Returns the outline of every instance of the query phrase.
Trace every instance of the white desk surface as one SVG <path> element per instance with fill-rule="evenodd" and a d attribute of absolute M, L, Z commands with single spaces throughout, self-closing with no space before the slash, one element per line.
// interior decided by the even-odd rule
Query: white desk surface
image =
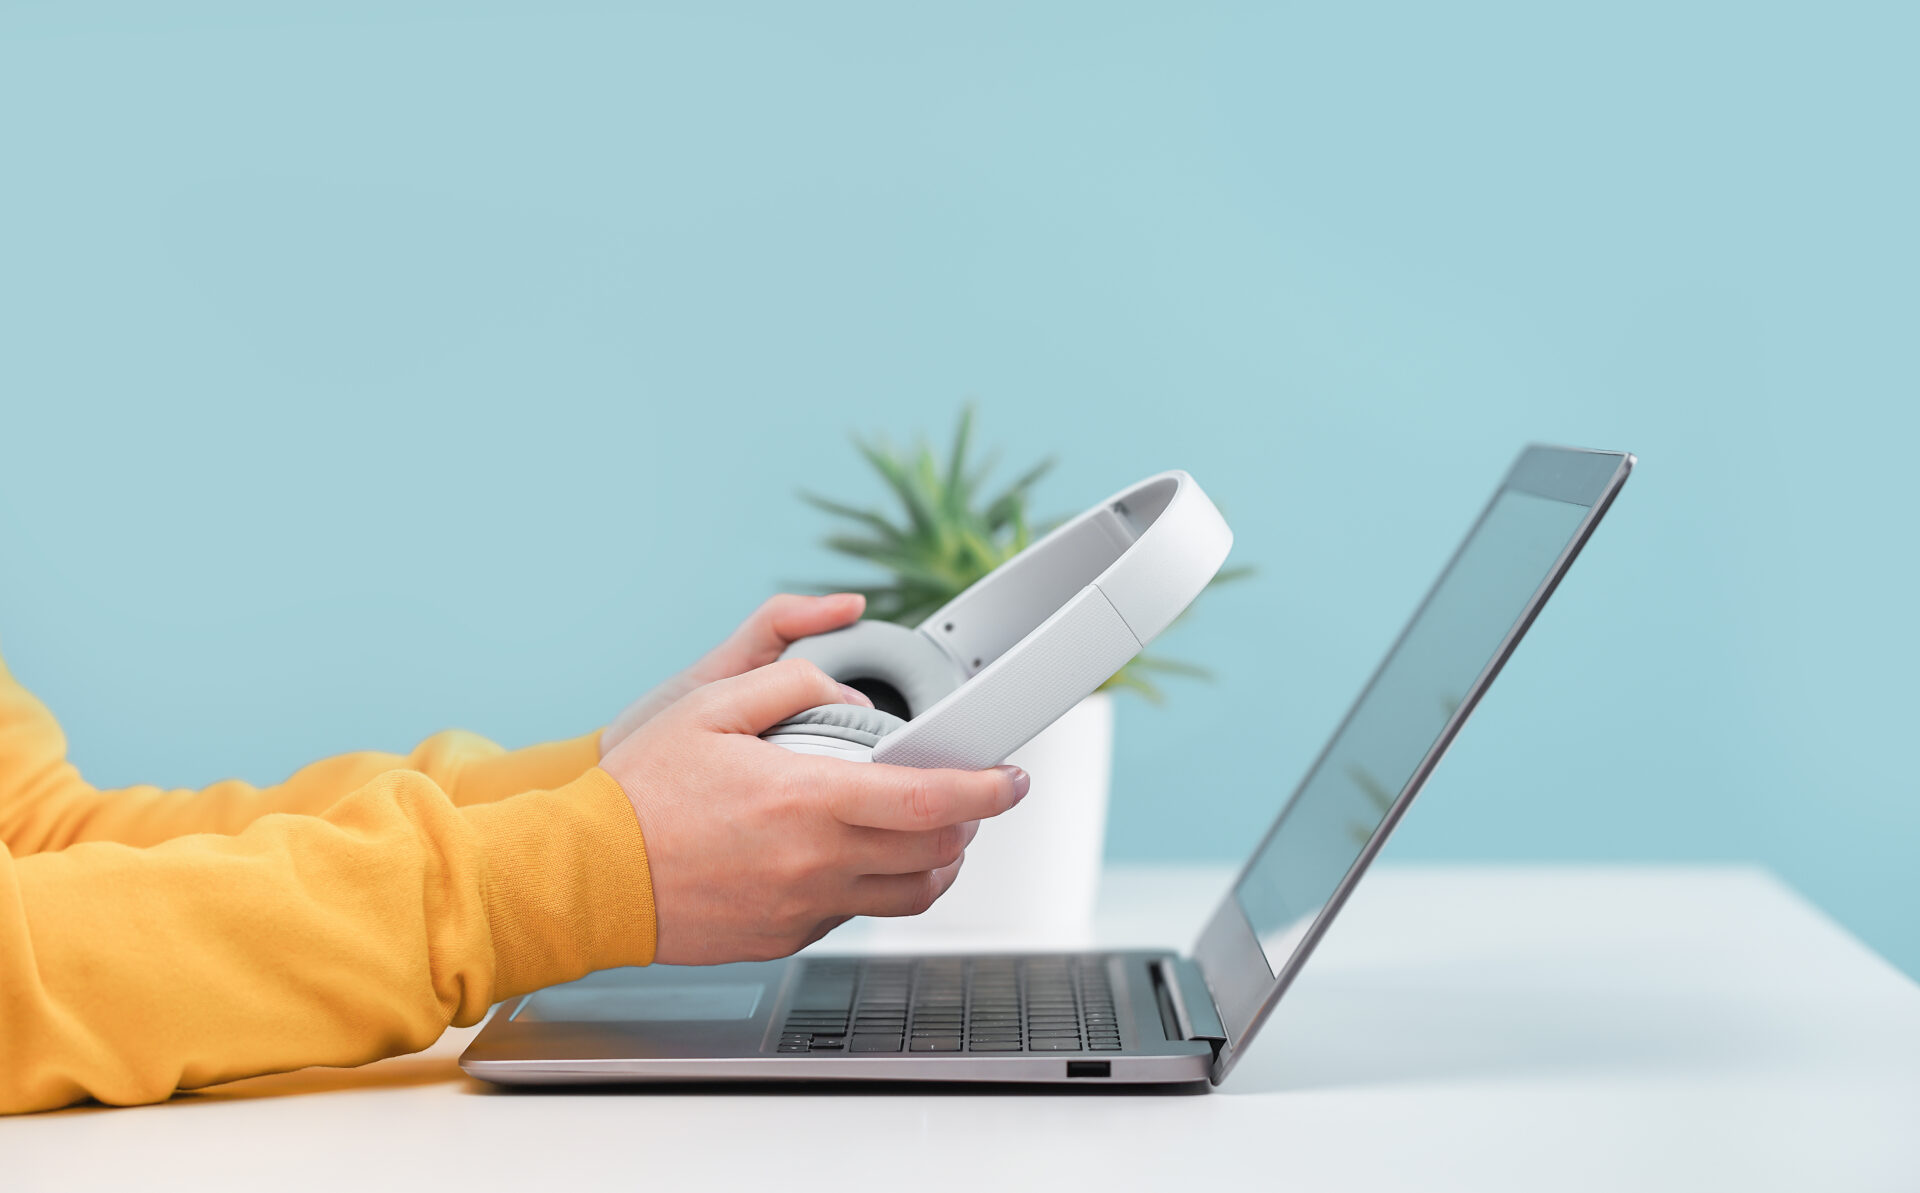
<path fill-rule="evenodd" d="M 1551 1190 L 1920 1190 L 1920 988 L 1761 870 L 1733 867 L 1543 867 L 1385 867 L 1370 876 L 1314 961 L 1229 1080 L 1212 1093 L 1042 1092 L 744 1092 L 505 1093 L 464 1078 L 454 1063 L 473 1030 L 454 1030 L 427 1052 L 366 1067 L 261 1077 L 137 1109 L 86 1108 L 0 1121 L 0 1188 L 37 1189 L 640 1189 L 757 1188 L 926 1190 L 1024 1188 Z M 1230 875 L 1216 867 L 1116 869 L 1104 888 L 1097 937 L 1103 945 L 1184 947 Z"/>

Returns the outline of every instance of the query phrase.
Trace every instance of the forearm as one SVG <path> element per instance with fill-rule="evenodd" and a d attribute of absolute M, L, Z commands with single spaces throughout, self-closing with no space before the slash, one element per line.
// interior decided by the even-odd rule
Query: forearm
<path fill-rule="evenodd" d="M 144 850 L 103 842 L 15 860 L 0 849 L 0 1112 L 44 1109 L 88 1097 L 119 1104 L 159 1100 L 178 1089 L 311 1065 L 350 1065 L 425 1047 L 448 1025 L 474 1023 L 494 1001 L 608 966 L 650 962 L 654 943 L 652 892 L 639 827 L 619 786 L 597 769 L 566 786 L 462 810 L 418 771 L 384 773 L 319 816 L 268 816 L 236 836 L 189 836 Z"/>
<path fill-rule="evenodd" d="M 0 830 L 0 839 L 19 854 L 61 849 L 73 844 L 106 840 L 142 847 L 192 833 L 237 833 L 261 817 L 276 813 L 317 815 L 379 775 L 397 770 L 418 771 L 434 781 L 456 807 L 485 803 L 525 791 L 554 788 L 577 779 L 597 762 L 597 735 L 508 751 L 472 734 L 450 731 L 430 738 L 409 754 L 362 752 L 337 756 L 306 766 L 280 784 L 260 788 L 239 780 L 226 780 L 202 789 L 167 789 L 149 786 L 97 790 L 64 762 L 39 791 L 18 793 Z"/>

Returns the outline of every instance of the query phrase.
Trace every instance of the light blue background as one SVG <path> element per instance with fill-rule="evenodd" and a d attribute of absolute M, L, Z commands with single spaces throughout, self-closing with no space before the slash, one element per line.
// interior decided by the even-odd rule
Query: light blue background
<path fill-rule="evenodd" d="M 1763 859 L 1911 972 L 1920 971 L 1913 541 L 1919 202 L 1910 6 L 1858 4 L 900 6 L 411 5 L 325 4 L 304 20 L 255 14 L 256 5 L 6 4 L 0 14 L 0 639 L 16 672 L 57 708 L 94 780 L 202 783 L 234 771 L 263 781 L 323 752 L 406 743 L 450 723 L 516 743 L 584 730 L 719 636 L 780 580 L 840 576 L 794 487 L 873 495 L 844 440 L 850 430 L 943 433 L 967 395 L 1011 458 L 1060 454 L 1042 501 L 1064 512 L 1166 465 L 1192 469 L 1225 506 L 1259 580 L 1212 596 L 1171 645 L 1222 673 L 1160 708 L 1122 705 L 1112 856 L 1235 857 L 1275 810 L 1519 445 L 1530 438 L 1636 450 L 1643 469 L 1391 848 L 1397 858 Z"/>

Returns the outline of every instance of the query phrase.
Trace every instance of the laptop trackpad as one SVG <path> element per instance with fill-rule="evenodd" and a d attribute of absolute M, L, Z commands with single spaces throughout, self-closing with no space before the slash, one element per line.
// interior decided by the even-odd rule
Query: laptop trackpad
<path fill-rule="evenodd" d="M 550 988 L 531 995 L 512 1017 L 517 1022 L 676 1022 L 742 1020 L 753 1017 L 766 987 L 760 982 L 707 983 L 693 984 L 666 983 L 645 985 L 599 986 L 577 983 Z"/>

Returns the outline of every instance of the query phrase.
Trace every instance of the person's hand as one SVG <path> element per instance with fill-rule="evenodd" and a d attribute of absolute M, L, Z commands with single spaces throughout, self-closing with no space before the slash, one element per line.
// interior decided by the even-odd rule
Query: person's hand
<path fill-rule="evenodd" d="M 818 705 L 847 701 L 847 690 L 806 660 L 789 659 L 699 688 L 651 719 L 615 747 L 601 765 L 619 782 L 635 808 L 645 840 L 657 911 L 657 961 L 684 965 L 779 958 L 805 946 L 853 915 L 900 916 L 922 913 L 951 885 L 980 819 L 1004 812 L 1026 795 L 1030 780 L 1012 765 L 976 771 L 907 768 L 800 754 L 759 739 L 758 734 L 784 718 Z"/>
<path fill-rule="evenodd" d="M 773 663 L 794 640 L 846 626 L 859 619 L 865 607 L 865 597 L 854 592 L 821 596 L 779 594 L 768 599 L 723 642 L 690 667 L 652 690 L 624 710 L 601 734 L 600 753 L 604 758 L 618 743 L 651 718 L 696 688 Z M 871 704 L 863 697 L 854 702 Z"/>

